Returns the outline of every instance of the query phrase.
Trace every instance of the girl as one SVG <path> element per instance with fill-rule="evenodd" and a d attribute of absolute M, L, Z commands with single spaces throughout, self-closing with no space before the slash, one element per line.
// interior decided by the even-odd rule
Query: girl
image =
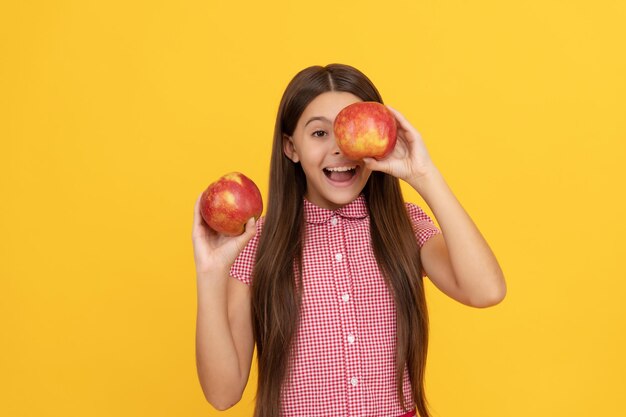
<path fill-rule="evenodd" d="M 449 297 L 472 307 L 487 307 L 499 303 L 507 292 L 503 274 L 491 250 L 430 159 L 419 133 L 400 113 L 390 107 L 398 124 L 398 140 L 393 152 L 384 159 L 349 160 L 339 151 L 333 133 L 333 121 L 341 108 L 358 101 L 383 101 L 376 88 L 364 74 L 350 66 L 336 64 L 305 68 L 289 83 L 280 103 L 275 128 L 266 216 L 248 221 L 244 234 L 235 238 L 218 235 L 203 222 L 196 202 L 192 237 L 197 277 L 198 299 L 196 354 L 198 375 L 205 397 L 217 409 L 224 410 L 239 402 L 248 380 L 255 343 L 257 348 L 258 376 L 255 417 L 294 416 L 430 416 L 423 387 L 428 341 L 428 320 L 423 281 L 425 275 Z M 441 231 L 417 205 L 403 202 L 399 179 L 406 181 L 424 198 L 440 225 Z"/>

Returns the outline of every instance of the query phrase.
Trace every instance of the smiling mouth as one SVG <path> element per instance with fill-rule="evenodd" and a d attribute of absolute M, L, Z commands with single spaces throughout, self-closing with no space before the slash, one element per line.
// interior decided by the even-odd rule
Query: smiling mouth
<path fill-rule="evenodd" d="M 356 174 L 358 166 L 347 166 L 343 167 L 325 168 L 324 167 L 323 171 L 326 176 L 331 180 L 337 182 L 346 182 L 351 180 Z"/>

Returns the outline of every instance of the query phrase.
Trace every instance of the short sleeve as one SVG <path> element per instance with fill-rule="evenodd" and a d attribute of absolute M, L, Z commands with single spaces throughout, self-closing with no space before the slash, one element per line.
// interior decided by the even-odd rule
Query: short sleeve
<path fill-rule="evenodd" d="M 256 224 L 256 234 L 250 240 L 238 256 L 230 269 L 230 275 L 247 285 L 251 285 L 252 277 L 252 273 L 254 268 L 258 244 L 265 217 L 260 217 Z"/>
<path fill-rule="evenodd" d="M 417 205 L 410 203 L 405 203 L 414 232 L 420 248 L 421 249 L 422 247 L 429 238 L 437 234 L 441 233 L 440 229 L 436 226 L 430 217 Z"/>

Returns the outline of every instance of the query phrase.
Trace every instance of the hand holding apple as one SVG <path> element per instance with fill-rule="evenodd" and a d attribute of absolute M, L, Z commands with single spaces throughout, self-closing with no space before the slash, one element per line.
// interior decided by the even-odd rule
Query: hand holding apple
<path fill-rule="evenodd" d="M 376 102 L 357 102 L 347 106 L 339 112 L 335 119 L 333 128 L 337 144 L 345 156 L 354 160 L 360 160 L 365 157 L 383 158 L 393 151 L 396 141 L 397 129 L 395 117 L 383 104 Z"/>
<path fill-rule="evenodd" d="M 192 239 L 194 251 L 194 258 L 198 280 L 204 282 L 216 282 L 222 274 L 227 274 L 230 267 L 249 241 L 255 234 L 257 230 L 255 219 L 262 213 L 262 203 L 260 194 L 252 181 L 244 181 L 239 174 L 232 173 L 221 178 L 211 185 L 197 197 L 194 209 L 194 216 L 192 232 Z M 229 192 L 231 196 L 221 195 L 227 200 L 228 204 L 219 204 L 220 197 L 216 191 Z M 229 204 L 231 200 L 238 201 L 249 201 L 238 206 Z M 239 232 L 239 227 L 246 228 L 242 235 L 231 236 Z M 229 223 L 236 226 L 237 230 L 226 230 Z M 242 220 L 243 226 L 237 221 L 232 220 L 237 218 Z"/>
<path fill-rule="evenodd" d="M 389 106 L 386 106 L 394 116 L 397 123 L 397 141 L 392 152 L 382 159 L 378 160 L 370 157 L 364 157 L 363 159 L 368 169 L 384 172 L 401 179 L 413 185 L 421 179 L 425 178 L 437 170 L 432 161 L 420 134 L 401 113 Z"/>
<path fill-rule="evenodd" d="M 261 193 L 254 182 L 241 173 L 233 172 L 223 176 L 208 186 L 202 195 L 200 203 L 201 214 L 206 223 L 214 230 L 222 234 L 229 236 L 241 235 L 244 231 L 246 222 L 252 217 L 258 219 L 262 213 L 263 207 Z"/>

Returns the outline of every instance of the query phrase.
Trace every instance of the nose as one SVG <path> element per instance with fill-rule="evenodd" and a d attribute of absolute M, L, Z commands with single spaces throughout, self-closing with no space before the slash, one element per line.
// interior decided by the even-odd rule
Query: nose
<path fill-rule="evenodd" d="M 337 142 L 336 138 L 333 133 L 332 142 L 332 148 L 331 150 L 333 155 L 340 155 L 342 154 Z"/>

